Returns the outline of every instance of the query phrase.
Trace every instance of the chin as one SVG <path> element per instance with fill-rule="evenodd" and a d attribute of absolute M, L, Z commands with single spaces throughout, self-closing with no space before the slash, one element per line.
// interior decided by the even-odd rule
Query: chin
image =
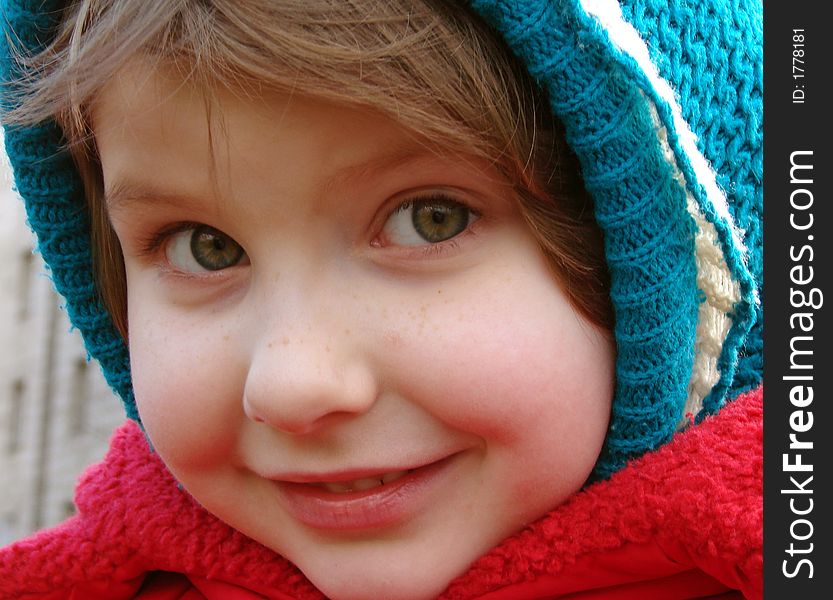
<path fill-rule="evenodd" d="M 386 577 L 374 578 L 369 578 L 365 575 L 358 574 L 354 577 L 347 578 L 343 581 L 332 581 L 316 586 L 321 591 L 331 600 L 367 600 L 373 598 L 383 598 L 387 600 L 434 600 L 443 592 L 453 579 L 446 581 L 427 581 L 425 573 L 409 573 L 409 577 L 403 578 Z"/>
<path fill-rule="evenodd" d="M 451 582 L 466 571 L 477 556 L 468 561 L 457 552 L 457 560 L 451 560 L 455 555 L 452 548 L 444 544 L 440 544 L 427 556 L 415 556 L 403 559 L 392 553 L 374 556 L 374 560 L 352 560 L 348 558 L 342 561 L 332 556 L 325 564 L 311 565 L 299 565 L 309 580 L 331 600 L 365 600 L 377 598 L 387 600 L 433 600 L 443 592 Z"/>

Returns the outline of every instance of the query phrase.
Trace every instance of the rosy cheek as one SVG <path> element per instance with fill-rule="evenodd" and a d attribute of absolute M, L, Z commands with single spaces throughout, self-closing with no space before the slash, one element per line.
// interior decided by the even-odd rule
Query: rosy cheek
<path fill-rule="evenodd" d="M 130 342 L 130 349 L 137 405 L 147 432 L 163 459 L 174 469 L 178 466 L 204 466 L 223 456 L 227 456 L 236 438 L 236 430 L 231 425 L 242 416 L 240 400 L 241 388 L 232 369 L 221 370 L 217 365 L 228 364 L 228 358 L 222 344 L 215 343 L 211 337 L 187 326 L 187 322 L 168 322 L 160 318 L 143 320 L 144 327 L 136 326 Z"/>
<path fill-rule="evenodd" d="M 591 326 L 578 320 L 572 308 L 547 276 L 534 278 L 511 285 L 480 284 L 475 298 L 466 295 L 464 288 L 443 290 L 449 302 L 432 304 L 426 309 L 427 318 L 416 329 L 396 338 L 397 346 L 389 353 L 401 359 L 390 366 L 397 373 L 399 383 L 409 396 L 426 404 L 427 409 L 453 427 L 476 435 L 493 444 L 510 445 L 536 431 L 548 439 L 559 437 L 563 440 L 599 437 L 606 427 L 612 383 L 612 345 Z M 545 429 L 539 429 L 542 418 L 551 421 Z M 582 403 L 584 397 L 600 401 Z M 517 289 L 524 289 L 528 293 L 518 294 Z"/>

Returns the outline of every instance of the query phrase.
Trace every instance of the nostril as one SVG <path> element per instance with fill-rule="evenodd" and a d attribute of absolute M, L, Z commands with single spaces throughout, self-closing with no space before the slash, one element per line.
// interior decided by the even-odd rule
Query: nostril
<path fill-rule="evenodd" d="M 258 423 L 262 423 L 266 421 L 254 408 L 246 395 L 244 393 L 243 404 L 244 412 L 247 417 L 252 421 Z"/>

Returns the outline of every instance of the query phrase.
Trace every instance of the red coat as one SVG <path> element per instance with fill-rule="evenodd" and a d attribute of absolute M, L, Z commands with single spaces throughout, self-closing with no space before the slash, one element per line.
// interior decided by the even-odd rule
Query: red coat
<path fill-rule="evenodd" d="M 637 600 L 699 598 L 762 598 L 762 390 L 756 390 L 732 402 L 718 414 L 676 436 L 672 442 L 634 462 L 608 480 L 591 486 L 479 559 L 442 594 L 443 599 L 481 598 L 490 600 L 568 597 L 572 599 Z M 0 550 L 0 599 L 159 600 L 317 599 L 323 597 L 291 563 L 211 516 L 177 485 L 156 455 L 149 453 L 142 432 L 131 421 L 117 430 L 105 461 L 87 470 L 75 492 L 79 514 L 58 526 Z"/>

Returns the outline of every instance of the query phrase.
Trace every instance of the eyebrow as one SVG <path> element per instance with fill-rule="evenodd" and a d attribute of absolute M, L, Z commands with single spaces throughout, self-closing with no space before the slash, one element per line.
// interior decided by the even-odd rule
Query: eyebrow
<path fill-rule="evenodd" d="M 127 211 L 136 206 L 147 207 L 169 206 L 188 209 L 205 205 L 200 196 L 174 192 L 152 183 L 135 181 L 130 178 L 118 179 L 104 191 L 105 204 L 108 214 L 116 214 Z M 408 144 L 399 146 L 354 164 L 341 167 L 325 182 L 322 189 L 325 195 L 332 190 L 356 180 L 369 178 L 377 172 L 401 168 L 426 159 L 441 159 L 441 157 L 426 146 L 418 144 Z"/>
<path fill-rule="evenodd" d="M 147 182 L 141 183 L 123 179 L 117 181 L 109 188 L 105 189 L 104 194 L 105 204 L 108 214 L 117 213 L 128 210 L 135 205 L 160 205 L 176 207 L 190 207 L 198 205 L 198 200 L 193 196 L 168 191 Z"/>

